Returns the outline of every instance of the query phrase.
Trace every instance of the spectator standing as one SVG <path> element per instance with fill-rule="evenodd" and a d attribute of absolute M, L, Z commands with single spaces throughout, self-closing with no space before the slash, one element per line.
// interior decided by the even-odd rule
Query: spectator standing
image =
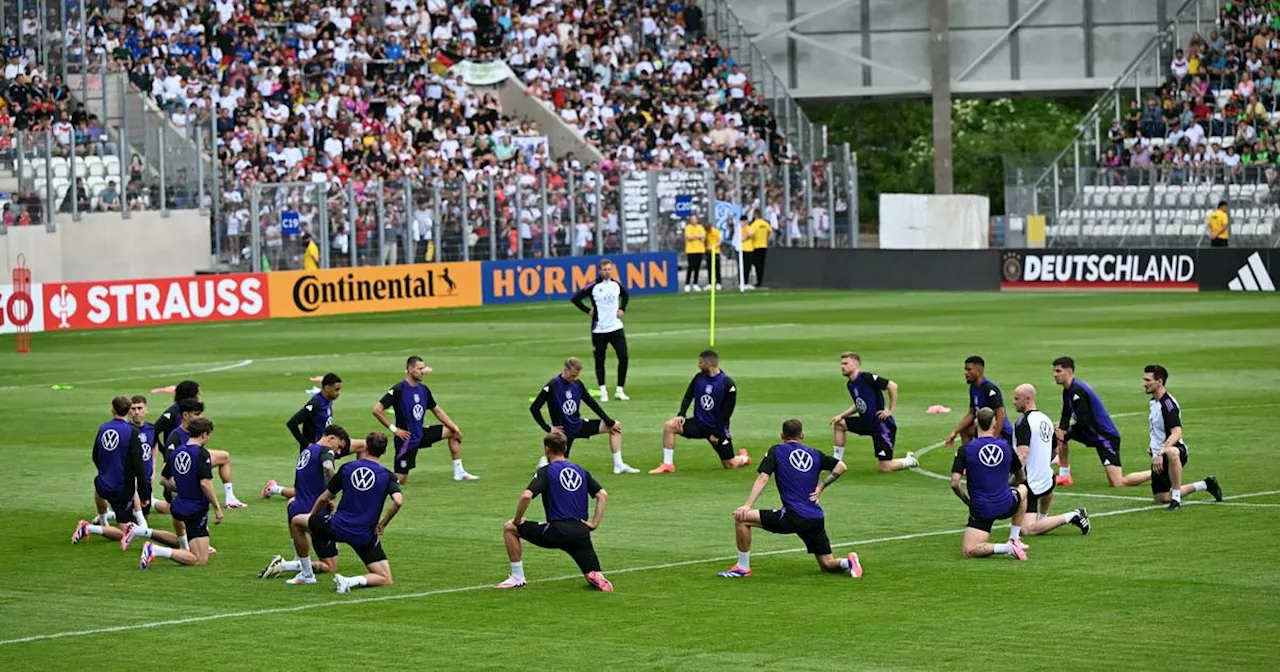
<path fill-rule="evenodd" d="M 1229 223 L 1228 202 L 1224 200 L 1220 202 L 1215 210 L 1209 215 L 1207 224 L 1209 232 L 1210 243 L 1211 247 L 1228 247 L 1228 235 Z"/>

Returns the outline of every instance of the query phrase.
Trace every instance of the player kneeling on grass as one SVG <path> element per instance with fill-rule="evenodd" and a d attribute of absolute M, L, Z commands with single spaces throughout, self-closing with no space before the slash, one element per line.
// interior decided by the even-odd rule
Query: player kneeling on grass
<path fill-rule="evenodd" d="M 758 527 L 775 534 L 798 534 L 809 553 L 814 555 L 821 569 L 828 572 L 846 572 L 854 578 L 861 578 L 863 571 L 857 554 L 851 552 L 844 558 L 834 559 L 825 527 L 824 511 L 819 504 L 820 494 L 846 471 L 846 465 L 841 461 L 804 445 L 804 432 L 800 419 L 788 419 L 782 424 L 781 443 L 770 448 L 758 468 L 759 474 L 744 505 L 734 511 L 735 529 L 739 561 L 730 569 L 717 575 L 724 578 L 743 578 L 751 576 L 750 555 L 752 528 Z M 777 475 L 777 486 L 783 507 L 777 510 L 758 510 L 752 508 L 773 475 Z M 830 471 L 829 475 L 819 482 L 821 471 Z"/>
<path fill-rule="evenodd" d="M 215 510 L 215 525 L 223 521 L 223 513 L 212 484 L 212 459 L 206 447 L 213 430 L 213 422 L 205 418 L 194 418 L 189 423 L 189 437 L 184 445 L 175 447 L 162 472 L 161 479 L 165 486 L 176 493 L 170 508 L 176 527 L 180 522 L 188 541 L 188 549 L 172 549 L 147 541 L 143 547 L 140 562 L 141 569 L 147 569 L 156 557 L 166 557 L 185 565 L 205 565 L 211 552 L 207 522 L 210 506 Z"/>
<path fill-rule="evenodd" d="M 952 469 L 951 487 L 957 496 L 968 505 L 970 513 L 963 535 L 963 554 L 971 559 L 1000 553 L 1025 561 L 1027 557 L 1025 547 L 1019 539 L 1020 526 L 1026 510 L 1027 489 L 1025 483 L 1010 489 L 1009 481 L 1013 468 L 1013 451 L 1006 441 L 996 436 L 995 412 L 988 408 L 980 408 L 975 414 L 979 437 L 957 449 Z M 1013 518 L 1009 542 L 1002 544 L 987 544 L 994 521 L 1006 518 Z M 960 484 L 962 475 L 967 475 L 967 494 Z"/>
<path fill-rule="evenodd" d="M 327 561 L 321 560 L 316 563 L 314 568 L 311 560 L 308 533 L 310 513 L 316 501 L 336 474 L 336 460 L 348 454 L 353 443 L 345 429 L 337 425 L 330 425 L 323 430 L 323 434 L 317 442 L 311 444 L 301 451 L 296 464 L 295 479 L 287 509 L 287 519 L 296 554 L 294 559 L 287 561 L 277 554 L 259 574 L 259 579 L 276 577 L 283 571 L 294 571 L 299 573 L 286 582 L 292 585 L 302 585 L 316 583 L 314 571 L 328 572 L 332 570 Z"/>
<path fill-rule="evenodd" d="M 503 525 L 503 538 L 511 566 L 509 578 L 493 587 L 500 589 L 518 588 L 527 585 L 522 560 L 522 538 L 539 547 L 563 550 L 573 559 L 590 585 L 604 592 L 613 592 L 613 586 L 603 574 L 590 535 L 602 522 L 609 495 L 585 468 L 566 459 L 568 440 L 563 432 L 553 431 L 544 436 L 544 456 L 549 464 L 539 468 L 519 499 L 514 517 Z M 539 495 L 543 496 L 546 523 L 527 520 L 524 515 L 532 500 Z M 596 503 L 593 520 L 587 521 L 588 498 L 594 498 Z"/>
<path fill-rule="evenodd" d="M 1027 535 L 1044 534 L 1065 524 L 1073 524 L 1085 535 L 1089 534 L 1092 525 L 1087 510 L 1083 507 L 1055 516 L 1049 516 L 1055 484 L 1051 463 L 1055 434 L 1055 427 L 1049 417 L 1036 408 L 1036 389 L 1031 384 L 1021 384 L 1014 390 L 1015 409 L 1022 414 L 1015 425 L 1014 432 L 1018 457 L 1026 471 L 1025 476 L 1028 491 L 1025 516 L 1021 528 L 1021 533 Z"/>
<path fill-rule="evenodd" d="M 403 497 L 398 479 L 379 463 L 388 445 L 386 434 L 375 432 L 366 437 L 366 452 L 358 459 L 342 466 L 316 500 L 309 514 L 309 528 L 319 561 L 334 572 L 335 592 L 344 593 L 359 587 L 390 586 L 393 582 L 389 563 L 379 538 L 403 505 Z M 338 542 L 349 544 L 366 566 L 368 574 L 348 577 L 338 573 Z M 343 494 L 332 517 L 328 514 L 330 503 L 339 492 Z M 381 519 L 384 502 L 389 497 L 392 502 L 391 507 Z"/>
<path fill-rule="evenodd" d="M 133 518 L 136 495 L 140 492 L 143 498 L 150 498 L 150 484 L 146 477 L 142 443 L 138 429 L 127 420 L 131 405 L 129 397 L 117 396 L 112 401 L 113 418 L 100 426 L 94 440 L 92 458 L 97 471 L 94 481 L 94 500 L 98 515 L 92 525 L 87 519 L 78 522 L 71 541 L 75 545 L 92 533 L 113 541 L 120 541 L 125 535 L 124 524 Z M 110 527 L 106 514 L 108 510 L 114 511 L 121 527 Z"/>
<path fill-rule="evenodd" d="M 706 439 L 717 453 L 725 469 L 734 469 L 750 464 L 751 460 L 746 449 L 738 449 L 736 456 L 729 428 L 730 420 L 736 405 L 736 382 L 720 369 L 718 355 L 714 350 L 704 350 L 699 355 L 698 364 L 699 372 L 691 381 L 682 400 L 678 415 L 665 423 L 663 431 L 663 461 L 650 474 L 675 473 L 674 456 L 675 437 L 680 436 L 691 439 Z M 697 403 L 691 423 L 685 416 L 696 397 Z"/>
<path fill-rule="evenodd" d="M 1150 440 L 1149 449 L 1152 457 L 1151 488 L 1155 501 L 1169 505 L 1168 510 L 1180 509 L 1182 497 L 1205 489 L 1219 502 L 1223 501 L 1223 492 L 1215 476 L 1208 476 L 1202 481 L 1182 486 L 1182 470 L 1189 458 L 1182 428 L 1178 402 L 1165 388 L 1169 371 L 1159 364 L 1144 367 L 1143 385 L 1145 390 L 1151 397 L 1149 410 Z"/>

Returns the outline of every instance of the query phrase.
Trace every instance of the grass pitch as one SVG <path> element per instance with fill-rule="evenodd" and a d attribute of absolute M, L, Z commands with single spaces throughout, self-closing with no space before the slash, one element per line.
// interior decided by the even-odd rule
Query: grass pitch
<path fill-rule="evenodd" d="M 563 554 L 527 547 L 528 588 L 513 592 L 489 590 L 508 570 L 499 534 L 540 453 L 540 433 L 526 410 L 530 399 L 570 354 L 590 359 L 587 324 L 567 303 L 335 318 L 36 335 L 32 355 L 0 354 L 0 470 L 6 485 L 0 514 L 0 669 L 122 669 L 161 664 L 197 669 L 844 669 L 1273 669 L 1280 654 L 1280 484 L 1273 458 L 1280 406 L 1280 302 L 1268 295 L 1051 295 L 765 292 L 721 297 L 716 347 L 739 388 L 734 442 L 760 458 L 787 416 L 805 420 L 809 445 L 830 451 L 829 417 L 849 404 L 837 366 L 841 349 L 861 351 L 865 368 L 900 382 L 899 451 L 925 449 L 942 440 L 965 407 L 962 359 L 980 353 L 1011 404 L 1014 385 L 1031 381 L 1056 420 L 1060 395 L 1051 378 L 1051 359 L 1066 353 L 1118 418 L 1127 470 L 1146 463 L 1147 425 L 1141 366 L 1158 361 L 1171 369 L 1170 389 L 1182 404 L 1191 452 L 1186 478 L 1217 474 L 1232 501 L 1169 513 L 1149 505 L 1149 487 L 1110 491 L 1092 450 L 1073 450 L 1075 488 L 1060 489 L 1055 509 L 1086 505 L 1096 519 L 1089 538 L 1068 527 L 1029 541 L 1031 560 L 961 560 L 959 547 L 966 511 L 944 483 L 919 471 L 877 475 L 869 440 L 850 438 L 849 473 L 822 497 L 833 543 L 859 551 L 867 574 L 859 581 L 820 573 L 795 539 L 756 531 L 752 579 L 731 581 L 714 576 L 734 562 L 731 511 L 745 499 L 755 471 L 723 471 L 706 443 L 681 442 L 675 476 L 613 476 L 604 438 L 577 443 L 574 454 L 613 495 L 596 545 L 616 593 L 590 592 Z M 254 578 L 273 553 L 291 554 L 283 501 L 257 498 L 267 478 L 290 481 L 297 450 L 282 423 L 307 399 L 308 377 L 334 370 L 346 380 L 335 418 L 355 435 L 379 428 L 368 409 L 402 373 L 409 354 L 421 354 L 435 370 L 425 381 L 465 432 L 464 463 L 481 481 L 455 484 L 443 444 L 420 454 L 403 510 L 383 538 L 397 585 L 336 596 L 329 581 L 303 588 Z M 147 391 L 189 377 L 201 381 L 208 415 L 217 425 L 213 445 L 233 452 L 236 492 L 251 508 L 232 512 L 211 534 L 220 554 L 205 568 L 183 568 L 163 560 L 141 573 L 136 556 L 96 537 L 74 548 L 67 542 L 76 521 L 92 512 L 90 448 L 95 427 L 108 417 L 110 396 Z M 630 401 L 606 406 L 624 425 L 624 456 L 645 471 L 659 462 L 661 422 L 673 415 L 707 339 L 705 294 L 637 298 L 627 317 L 632 363 Z M 922 469 L 946 475 L 952 456 L 940 448 L 924 454 Z M 149 394 L 153 420 L 170 401 L 162 394 Z M 951 416 L 924 415 L 935 402 L 952 406 Z M 344 572 L 359 561 L 343 546 Z M 777 503 L 771 486 L 760 505 Z"/>

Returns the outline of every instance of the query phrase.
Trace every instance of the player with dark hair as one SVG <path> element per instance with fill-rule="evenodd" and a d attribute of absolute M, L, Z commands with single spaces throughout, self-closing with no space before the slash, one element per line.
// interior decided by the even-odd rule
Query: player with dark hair
<path fill-rule="evenodd" d="M 387 436 L 380 432 L 373 432 L 366 436 L 366 451 L 358 459 L 343 465 L 316 499 L 309 514 L 309 528 L 319 561 L 334 573 L 335 592 L 344 593 L 359 587 L 391 586 L 393 582 L 389 562 L 379 540 L 404 503 L 399 481 L 379 462 L 387 447 Z M 350 545 L 367 568 L 367 574 L 348 577 L 338 573 L 338 541 Z M 328 514 L 331 500 L 341 491 L 342 495 L 332 516 Z M 383 504 L 388 497 L 392 502 L 390 509 L 382 516 Z"/>
<path fill-rule="evenodd" d="M 649 471 L 650 474 L 675 473 L 674 458 L 675 436 L 681 436 L 691 439 L 706 439 L 717 453 L 725 469 L 734 469 L 750 464 L 751 460 L 746 449 L 739 449 L 735 455 L 729 428 L 730 420 L 736 406 L 737 389 L 735 381 L 720 369 L 718 354 L 713 350 L 707 349 L 699 354 L 698 365 L 699 371 L 691 381 L 682 400 L 677 416 L 667 421 L 663 429 L 663 456 L 661 465 Z M 697 399 L 692 423 L 685 417 L 695 398 Z"/>
<path fill-rule="evenodd" d="M 625 285 L 619 279 L 616 265 L 608 258 L 600 260 L 598 265 L 599 273 L 596 281 L 583 288 L 572 297 L 571 302 L 580 310 L 592 317 L 591 330 L 595 371 L 601 402 L 608 402 L 608 396 L 605 381 L 605 360 L 608 347 L 613 347 L 617 360 L 617 377 L 615 398 L 621 401 L 630 400 L 624 391 L 629 361 L 627 345 L 622 317 L 625 313 L 629 298 Z"/>
<path fill-rule="evenodd" d="M 323 437 L 325 430 L 333 421 L 332 403 L 340 396 L 343 380 L 335 373 L 330 372 L 324 375 L 321 381 L 321 389 L 310 398 L 307 403 L 294 414 L 285 424 L 299 446 L 299 452 L 304 451 Z M 292 488 L 281 486 L 273 479 L 267 482 L 262 491 L 262 498 L 267 499 L 274 495 L 282 495 L 286 498 L 293 498 Z"/>
<path fill-rule="evenodd" d="M 964 444 L 976 438 L 974 424 L 974 415 L 979 408 L 990 408 L 996 412 L 995 425 L 1000 428 L 1000 436 L 1011 444 L 1014 440 L 1014 428 L 1007 415 L 1001 390 L 994 382 L 985 377 L 985 361 L 981 356 L 973 355 L 964 360 L 964 377 L 969 386 L 968 411 L 945 440 L 944 445 L 950 448 L 958 437 Z"/>
<path fill-rule="evenodd" d="M 108 507 L 115 512 L 117 523 L 132 520 L 135 493 L 147 500 L 150 496 L 150 483 L 146 480 L 142 446 L 137 428 L 128 421 L 131 405 L 130 397 L 116 396 L 111 400 L 113 418 L 99 426 L 92 448 L 92 459 L 97 471 L 94 481 L 95 504 L 99 514 L 95 525 L 84 519 L 78 522 L 71 541 L 74 545 L 92 533 L 113 541 L 123 540 L 125 532 L 122 528 L 105 525 L 105 513 Z"/>
<path fill-rule="evenodd" d="M 169 514 L 168 502 L 158 501 L 149 496 L 144 501 L 138 493 L 134 495 L 134 521 L 123 525 L 124 536 L 121 540 L 121 550 L 127 550 L 134 538 L 146 538 L 161 542 L 171 547 L 181 547 L 183 540 L 179 540 L 175 534 L 162 530 L 152 528 L 148 521 L 154 502 L 158 504 L 155 508 L 158 513 Z M 146 396 L 136 395 L 131 398 L 129 420 L 137 429 L 143 453 L 143 461 L 146 481 L 153 491 L 153 481 L 156 475 L 155 464 L 156 452 L 163 452 L 155 443 L 154 427 L 146 421 L 147 409 Z"/>
<path fill-rule="evenodd" d="M 283 571 L 293 571 L 299 574 L 286 581 L 293 586 L 316 583 L 311 557 L 308 538 L 310 513 L 314 504 L 336 473 L 336 460 L 349 454 L 353 444 L 346 430 L 338 425 L 330 425 L 322 430 L 323 434 L 319 439 L 300 452 L 296 466 L 293 494 L 289 500 L 286 518 L 296 553 L 294 560 L 287 561 L 280 555 L 276 555 L 259 574 L 259 579 L 276 577 Z M 332 571 L 327 562 L 321 560 L 316 563 L 316 569 L 322 572 Z M 362 440 L 360 449 L 366 448 Z"/>
<path fill-rule="evenodd" d="M 639 471 L 625 463 L 622 456 L 622 424 L 612 419 L 588 393 L 580 378 L 583 365 L 581 360 L 575 357 L 566 359 L 561 373 L 551 379 L 540 391 L 530 406 L 530 411 L 537 424 L 544 432 L 561 431 L 566 437 L 565 457 L 569 456 L 575 439 L 586 439 L 598 434 L 607 433 L 609 437 L 609 445 L 613 458 L 615 474 L 635 474 Z M 600 419 L 584 420 L 580 414 L 580 408 L 585 403 Z M 546 466 L 548 459 L 544 453 L 538 464 L 538 468 Z M 545 405 L 550 416 L 550 422 L 543 417 L 542 409 Z"/>
<path fill-rule="evenodd" d="M 390 388 L 372 408 L 372 414 L 386 428 L 393 432 L 395 452 L 393 469 L 399 484 L 405 484 L 408 475 L 416 466 L 417 452 L 441 440 L 447 440 L 453 464 L 453 481 L 475 480 L 479 478 L 467 472 L 463 466 L 460 450 L 463 435 L 459 427 L 439 405 L 431 391 L 423 382 L 427 369 L 423 359 L 417 355 L 406 359 L 406 376 Z M 426 410 L 432 411 L 440 424 L 424 426 L 423 421 Z M 392 410 L 395 415 L 394 424 L 387 417 L 386 410 Z"/>
<path fill-rule="evenodd" d="M 1061 416 L 1056 434 L 1058 445 L 1060 471 L 1055 484 L 1063 487 L 1073 485 L 1070 470 L 1068 443 L 1073 440 L 1095 449 L 1103 466 L 1108 483 L 1112 487 L 1132 487 L 1148 481 L 1151 477 L 1150 470 L 1123 474 L 1122 469 L 1120 434 L 1101 400 L 1089 386 L 1075 376 L 1075 364 L 1072 358 L 1063 356 L 1053 360 L 1053 375 L 1056 383 L 1063 387 Z"/>
<path fill-rule="evenodd" d="M 526 583 L 522 560 L 522 539 L 540 547 L 565 551 L 574 561 L 590 585 L 604 592 L 613 592 L 613 585 L 603 574 L 590 535 L 602 524 L 609 495 L 584 467 L 567 460 L 569 441 L 561 431 L 552 431 L 544 437 L 544 455 L 548 464 L 539 468 L 519 499 L 514 517 L 503 525 L 503 537 L 511 567 L 510 576 L 493 588 L 506 589 L 524 587 Z M 533 499 L 542 495 L 546 523 L 527 520 L 525 514 Z M 596 499 L 594 517 L 587 521 L 588 498 Z"/>
<path fill-rule="evenodd" d="M 752 528 L 757 527 L 776 534 L 796 534 L 804 542 L 807 552 L 815 556 L 820 568 L 826 572 L 847 573 L 854 578 L 860 578 L 863 572 L 858 555 L 852 552 L 844 558 L 834 559 L 825 527 L 825 514 L 819 503 L 820 494 L 846 471 L 846 464 L 803 444 L 804 434 L 802 423 L 797 419 L 788 419 L 783 423 L 780 437 L 782 441 L 768 450 L 758 469 L 759 474 L 744 505 L 733 512 L 739 561 L 734 566 L 718 575 L 723 578 L 745 578 L 751 576 L 750 555 Z M 782 508 L 777 510 L 758 510 L 753 507 L 770 480 L 775 474 Z M 831 473 L 820 481 L 819 476 L 824 470 Z"/>
<path fill-rule="evenodd" d="M 174 403 L 161 416 L 155 424 L 157 445 L 168 447 L 174 443 L 169 436 L 181 421 L 181 411 L 179 407 L 184 400 L 202 401 L 201 389 L 197 381 L 185 380 L 175 386 Z M 231 509 L 248 508 L 234 495 L 232 472 L 232 458 L 229 451 L 206 448 L 211 456 L 213 466 L 218 468 L 219 477 L 223 484 L 226 506 Z"/>
<path fill-rule="evenodd" d="M 989 408 L 980 408 L 975 415 L 978 437 L 957 449 L 950 478 L 952 491 L 969 507 L 969 518 L 963 533 L 962 547 L 965 557 L 976 558 L 997 554 L 1008 555 L 1024 562 L 1027 558 L 1026 547 L 1019 539 L 1021 522 L 1026 511 L 1027 487 L 1021 483 L 1012 489 L 1009 485 L 1015 462 L 1013 450 L 1006 441 L 996 435 L 995 412 Z M 1009 541 L 1003 544 L 987 544 L 995 520 L 1012 518 Z M 967 493 L 961 486 L 961 476 L 967 477 Z"/>
<path fill-rule="evenodd" d="M 897 425 L 893 417 L 898 401 L 898 386 L 896 382 L 862 370 L 860 356 L 854 352 L 843 352 L 840 361 L 841 373 L 847 380 L 847 389 L 852 399 L 851 406 L 829 420 L 834 429 L 833 456 L 841 461 L 844 454 L 848 432 L 871 437 L 880 472 L 890 472 L 918 466 L 918 460 L 910 451 L 904 458 L 894 459 Z M 887 408 L 884 401 L 886 390 L 889 398 Z"/>
<path fill-rule="evenodd" d="M 1156 502 L 1168 504 L 1168 510 L 1177 510 L 1181 507 L 1182 497 L 1201 491 L 1208 491 L 1218 503 L 1224 500 L 1223 492 L 1216 478 L 1211 475 L 1200 481 L 1187 485 L 1182 484 L 1183 469 L 1188 459 L 1188 450 L 1185 442 L 1179 404 L 1166 388 L 1169 373 L 1163 365 L 1154 364 L 1144 367 L 1143 383 L 1144 389 L 1151 398 L 1149 410 L 1151 470 L 1151 491 Z"/>
<path fill-rule="evenodd" d="M 180 522 L 189 542 L 189 549 L 172 549 L 147 541 L 143 546 L 139 565 L 145 571 L 157 557 L 167 557 L 180 564 L 189 565 L 206 565 L 211 553 L 208 526 L 209 508 L 214 507 L 216 525 L 223 521 L 223 513 L 212 484 L 212 458 L 206 447 L 214 427 L 212 422 L 205 418 L 194 418 L 189 423 L 190 437 L 184 445 L 175 447 L 164 467 L 162 481 L 166 487 L 176 493 L 171 508 L 171 515 L 176 524 Z"/>

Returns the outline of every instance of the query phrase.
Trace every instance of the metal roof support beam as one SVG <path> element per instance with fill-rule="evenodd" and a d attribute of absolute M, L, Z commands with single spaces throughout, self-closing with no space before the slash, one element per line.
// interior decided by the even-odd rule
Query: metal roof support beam
<path fill-rule="evenodd" d="M 928 80 L 900 69 L 882 63 L 853 52 L 834 47 L 808 36 L 788 30 L 787 34 L 791 39 L 848 59 L 866 66 L 886 72 L 908 80 L 916 84 L 928 85 Z"/>
<path fill-rule="evenodd" d="M 992 54 L 1020 27 L 1045 5 L 1049 0 L 1039 0 L 1012 23 L 977 57 L 957 76 L 956 81 L 962 81 L 986 60 Z"/>
<path fill-rule="evenodd" d="M 751 38 L 752 43 L 756 43 L 775 36 L 790 32 L 798 26 L 810 20 L 829 12 L 862 0 L 837 0 L 830 5 L 798 16 L 786 22 L 772 27 Z"/>

